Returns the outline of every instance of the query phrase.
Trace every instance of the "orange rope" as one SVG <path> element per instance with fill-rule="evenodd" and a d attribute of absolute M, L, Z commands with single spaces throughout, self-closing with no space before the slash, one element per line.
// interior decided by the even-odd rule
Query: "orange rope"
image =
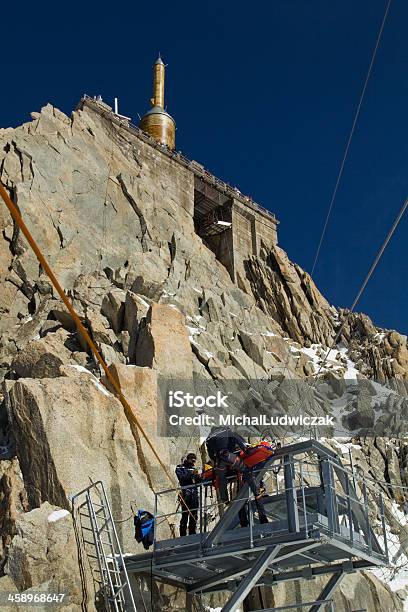
<path fill-rule="evenodd" d="M 3 186 L 0 182 L 0 194 L 10 213 L 24 235 L 35 254 L 42 267 L 47 274 L 66 307 L 74 320 L 76 324 L 78 331 L 81 335 L 102 367 L 107 377 L 123 407 L 128 420 L 138 428 L 157 460 L 172 484 L 175 485 L 175 481 L 152 444 L 139 420 L 135 415 L 129 403 L 122 392 L 119 383 L 112 374 L 107 365 L 74 309 L 60 284 L 31 234 L 17 208 Z"/>

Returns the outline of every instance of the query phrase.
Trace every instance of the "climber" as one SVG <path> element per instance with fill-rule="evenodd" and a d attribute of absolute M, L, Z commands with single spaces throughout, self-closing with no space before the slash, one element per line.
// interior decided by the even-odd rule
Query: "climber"
<path fill-rule="evenodd" d="M 197 460 L 195 453 L 191 452 L 186 455 L 183 462 L 177 466 L 175 471 L 180 485 L 182 488 L 179 494 L 180 503 L 182 511 L 182 515 L 180 523 L 180 537 L 187 535 L 187 524 L 189 535 L 196 534 L 197 518 L 199 503 L 199 498 L 197 485 L 200 483 L 201 478 L 195 465 Z"/>
<path fill-rule="evenodd" d="M 228 427 L 212 427 L 211 431 L 206 440 L 207 451 L 214 464 L 214 472 L 215 476 L 218 481 L 220 499 L 222 503 L 229 504 L 227 485 L 227 469 L 229 468 L 237 473 L 238 481 L 242 477 L 244 482 L 248 483 L 254 496 L 260 523 L 267 523 L 268 521 L 261 499 L 262 495 L 250 469 L 246 466 L 240 457 L 236 454 L 237 448 L 245 452 L 251 447 L 239 434 L 235 433 Z M 244 527 L 248 525 L 245 511 L 240 510 L 239 514 L 241 527 Z"/>

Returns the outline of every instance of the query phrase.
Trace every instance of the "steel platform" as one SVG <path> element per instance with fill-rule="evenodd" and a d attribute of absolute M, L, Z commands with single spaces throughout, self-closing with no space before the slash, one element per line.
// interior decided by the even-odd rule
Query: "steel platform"
<path fill-rule="evenodd" d="M 222 612 L 234 610 L 253 587 L 263 585 L 272 586 L 280 582 L 328 574 L 332 575 L 317 601 L 327 600 L 344 574 L 368 568 L 387 566 L 388 557 L 382 496 L 368 491 L 365 483 L 357 479 L 356 475 L 346 471 L 335 453 L 315 440 L 292 445 L 281 449 L 254 474 L 259 483 L 279 463 L 282 471 L 275 477 L 275 483 L 282 481 L 282 487 L 269 487 L 275 489 L 261 499 L 269 520 L 267 524 L 259 524 L 255 502 L 251 497 L 248 485 L 244 485 L 210 532 L 204 515 L 209 512 L 203 499 L 204 486 L 200 486 L 200 533 L 185 537 L 156 539 L 152 552 L 124 557 L 128 573 L 146 573 L 183 589 L 189 593 L 206 593 L 220 591 L 232 591 L 233 595 Z M 368 499 L 377 503 L 378 523 L 374 529 L 369 520 Z M 249 527 L 240 527 L 237 513 L 245 507 L 249 521 Z M 316 603 L 309 609 L 314 612 L 321 609 L 323 604 Z M 156 513 L 157 521 L 164 516 Z M 213 503 L 210 512 L 215 512 Z"/>

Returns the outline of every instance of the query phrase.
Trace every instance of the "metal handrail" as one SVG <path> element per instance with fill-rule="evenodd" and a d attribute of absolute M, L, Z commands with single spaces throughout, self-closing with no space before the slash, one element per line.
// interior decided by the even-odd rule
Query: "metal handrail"
<path fill-rule="evenodd" d="M 341 469 L 345 477 L 342 483 L 334 473 L 325 483 L 319 469 L 319 463 L 292 457 L 290 461 L 294 467 L 294 479 L 290 490 L 295 496 L 295 512 L 299 514 L 301 529 L 308 533 L 309 528 L 307 502 L 308 488 L 318 488 L 324 485 L 326 493 L 325 497 L 328 511 L 328 525 L 323 525 L 334 535 L 345 537 L 344 529 L 339 519 L 342 515 L 339 507 L 343 508 L 343 515 L 348 522 L 347 529 L 350 542 L 354 542 L 357 517 L 361 528 L 365 530 L 366 538 L 364 542 L 360 541 L 358 545 L 365 545 L 371 555 L 373 544 L 373 533 L 369 518 L 367 494 L 363 485 L 362 492 L 352 484 L 354 474 L 333 460 L 324 457 L 323 462 L 330 468 Z M 160 499 L 164 494 L 178 494 L 186 489 L 196 488 L 199 499 L 203 499 L 203 492 L 209 483 L 201 482 L 194 485 L 189 485 L 166 490 L 155 493 L 155 521 L 172 517 L 180 516 L 183 511 L 182 507 L 174 512 L 160 514 L 158 510 Z M 381 492 L 375 496 L 374 500 L 378 508 L 381 523 L 376 528 L 376 536 L 385 542 L 381 547 L 384 551 L 384 555 L 388 560 L 387 535 L 384 514 L 384 506 Z M 251 547 L 253 540 L 253 514 L 256 510 L 253 506 L 254 495 L 248 494 L 249 523 L 250 531 L 249 536 Z M 270 492 L 269 497 L 286 494 L 289 490 L 284 483 L 279 483 L 276 474 L 276 489 Z M 203 519 L 202 507 L 199 503 L 196 509 L 200 512 L 197 522 L 198 533 L 204 534 L 206 530 L 206 523 Z M 210 504 L 205 504 L 205 515 L 216 513 L 223 503 L 211 500 Z M 273 473 L 274 462 L 268 466 L 266 473 Z M 314 486 L 310 481 L 310 477 L 319 479 Z M 236 501 L 231 499 L 230 505 Z M 312 473 L 308 467 L 313 467 Z"/>

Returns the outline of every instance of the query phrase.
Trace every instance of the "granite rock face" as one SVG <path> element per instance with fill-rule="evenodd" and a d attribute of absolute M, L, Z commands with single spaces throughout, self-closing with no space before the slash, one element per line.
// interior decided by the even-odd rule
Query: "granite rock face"
<path fill-rule="evenodd" d="M 330 306 L 310 278 L 279 246 L 263 245 L 259 257 L 239 257 L 238 284 L 233 283 L 227 270 L 194 231 L 194 177 L 187 169 L 88 107 L 78 108 L 70 118 L 48 104 L 27 123 L 17 128 L 0 130 L 0 181 L 7 188 L 134 411 L 171 473 L 188 449 L 204 455 L 199 436 L 178 439 L 162 438 L 157 434 L 162 417 L 157 392 L 157 378 L 205 380 L 212 384 L 239 378 L 250 386 L 263 379 L 306 380 L 322 368 L 324 383 L 318 391 L 335 398 L 341 395 L 345 377 L 387 382 L 394 392 L 387 400 L 390 414 L 404 414 L 407 393 L 408 353 L 406 337 L 394 331 L 377 329 L 367 316 Z M 3 528 L 0 590 L 13 587 L 26 590 L 45 585 L 47 568 L 54 575 L 52 586 L 73 589 L 72 611 L 85 604 L 93 610 L 89 583 L 80 576 L 71 516 L 65 513 L 56 523 L 47 521 L 53 512 L 70 511 L 70 496 L 97 480 L 104 480 L 124 550 L 137 551 L 129 518 L 134 507 L 153 508 L 154 492 L 172 486 L 137 427 L 130 424 L 66 310 L 0 201 L 0 405 L 0 524 Z M 408 501 L 401 486 L 407 486 L 407 444 L 378 438 L 350 441 L 347 447 L 360 470 L 380 480 L 386 500 L 387 522 L 400 543 L 406 541 L 403 525 L 395 517 L 395 507 L 400 513 Z M 335 597 L 340 609 L 402 610 L 402 599 L 369 572 L 346 577 Z M 164 610 L 185 609 L 185 599 L 174 599 L 170 587 L 155 586 Z M 293 602 L 292 589 L 285 584 L 263 596 L 270 606 Z M 351 414 L 371 416 L 374 409 L 356 400 Z M 315 580 L 300 587 L 310 599 L 319 592 Z M 306 396 L 315 414 L 321 410 L 322 396 Z M 338 345 L 325 357 L 343 322 Z M 163 504 L 163 512 L 174 512 L 174 499 Z M 283 390 L 275 399 L 283 409 L 285 401 Z M 174 519 L 165 529 L 167 535 L 177 528 Z M 345 447 L 329 441 L 340 455 Z M 59 563 L 66 548 L 68 563 Z M 199 601 L 188 604 L 200 610 Z"/>
<path fill-rule="evenodd" d="M 0 462 L 0 506 L 2 509 L 0 516 L 0 527 L 1 539 L 0 550 L 1 558 L 0 565 L 3 571 L 5 562 L 7 558 L 8 548 L 16 532 L 16 522 L 19 516 L 30 510 L 30 507 L 28 502 L 23 479 L 17 458 L 9 460 L 4 460 Z"/>
<path fill-rule="evenodd" d="M 192 370 L 193 356 L 185 323 L 185 316 L 176 309 L 166 304 L 152 304 L 147 314 L 144 325 L 139 330 L 138 342 L 136 348 L 136 361 L 137 365 L 150 367 L 158 370 L 161 376 L 175 378 L 188 379 L 192 377 Z"/>
<path fill-rule="evenodd" d="M 95 610 L 92 600 L 90 576 L 81 577 L 79 571 L 79 562 L 77 546 L 71 514 L 66 510 L 57 507 L 46 502 L 39 507 L 21 516 L 16 523 L 16 534 L 13 539 L 9 550 L 7 563 L 5 569 L 6 576 L 10 579 L 18 592 L 37 592 L 65 594 L 66 603 L 60 608 L 72 611 L 81 610 L 84 605 L 86 610 Z M 46 609 L 46 605 L 41 608 Z"/>
<path fill-rule="evenodd" d="M 294 340 L 303 344 L 304 342 L 330 344 L 334 337 L 334 311 L 316 288 L 314 283 L 310 276 L 297 265 L 291 262 L 285 252 L 279 246 L 264 252 L 264 259 L 252 260 L 247 261 L 247 270 L 253 292 L 263 310 L 279 323 L 284 331 Z"/>
<path fill-rule="evenodd" d="M 120 521 L 129 515 L 131 501 L 137 498 L 139 504 L 152 506 L 152 493 L 145 476 L 140 472 L 136 446 L 131 430 L 120 403 L 92 374 L 76 370 L 76 366 L 68 366 L 65 371 L 70 375 L 46 379 L 21 379 L 14 384 L 6 398 L 6 404 L 17 447 L 17 452 L 30 507 L 36 508 L 46 501 L 60 507 L 69 509 L 71 496 L 102 477 L 111 500 L 114 516 Z M 123 522 L 119 528 L 120 535 L 127 548 L 132 548 L 133 542 L 132 522 Z"/>

